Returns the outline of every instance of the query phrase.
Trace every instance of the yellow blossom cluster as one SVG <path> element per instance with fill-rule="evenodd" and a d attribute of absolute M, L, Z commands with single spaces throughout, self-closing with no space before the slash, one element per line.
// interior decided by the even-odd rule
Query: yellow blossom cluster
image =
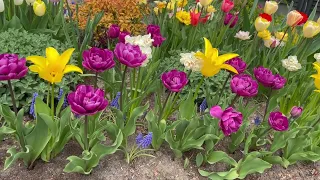
<path fill-rule="evenodd" d="M 139 4 L 139 0 L 85 0 L 84 3 L 79 5 L 79 15 L 78 13 L 79 21 L 79 26 L 84 29 L 86 25 L 88 15 L 91 13 L 91 17 L 93 17 L 94 13 L 98 13 L 104 10 L 104 15 L 99 24 L 99 29 L 103 29 L 107 28 L 112 24 L 116 24 L 120 26 L 121 30 L 125 30 L 130 32 L 133 34 L 139 34 L 145 31 L 146 25 L 142 23 L 143 16 L 149 13 L 148 7 L 143 5 Z M 75 5 L 72 5 L 73 14 L 75 19 L 76 14 L 75 11 L 76 8 Z"/>

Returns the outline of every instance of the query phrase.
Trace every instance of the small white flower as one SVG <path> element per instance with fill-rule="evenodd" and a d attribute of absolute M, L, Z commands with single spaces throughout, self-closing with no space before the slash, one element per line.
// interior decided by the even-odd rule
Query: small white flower
<path fill-rule="evenodd" d="M 320 63 L 320 53 L 316 53 L 315 55 L 314 53 L 314 57 L 318 63 L 319 61 Z M 320 18 L 319 17 L 319 19 L 320 19 Z"/>
<path fill-rule="evenodd" d="M 194 52 L 190 52 L 192 53 L 181 53 L 180 55 L 181 57 L 180 62 L 184 65 L 187 70 L 191 70 L 197 72 L 201 71 L 202 67 L 202 60 L 196 57 Z"/>
<path fill-rule="evenodd" d="M 246 31 L 240 31 L 237 33 L 236 34 L 234 37 L 242 40 L 249 40 L 251 37 L 250 32 Z"/>
<path fill-rule="evenodd" d="M 283 42 L 282 41 L 280 45 L 280 40 L 275 38 L 273 35 L 270 39 L 266 40 L 264 40 L 264 45 L 269 48 L 271 47 L 274 48 L 279 46 L 282 47 L 286 44 Z"/>
<path fill-rule="evenodd" d="M 136 36 L 125 36 L 125 42 L 133 45 L 137 45 L 139 46 L 142 53 L 147 55 L 147 59 L 143 62 L 142 67 L 148 66 L 147 65 L 147 64 L 152 57 L 152 49 L 151 47 L 154 40 L 151 38 L 151 34 L 147 34 L 147 35 L 140 36 L 142 35 Z"/>
<path fill-rule="evenodd" d="M 297 71 L 302 68 L 302 67 L 297 58 L 297 56 L 290 56 L 286 59 L 283 59 L 282 62 L 282 66 L 288 70 L 289 71 Z"/>

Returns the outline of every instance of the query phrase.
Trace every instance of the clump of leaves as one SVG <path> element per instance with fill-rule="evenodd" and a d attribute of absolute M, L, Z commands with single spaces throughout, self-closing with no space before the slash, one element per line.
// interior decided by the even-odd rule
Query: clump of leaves
<path fill-rule="evenodd" d="M 20 58 L 29 56 L 34 55 L 45 56 L 45 49 L 50 46 L 56 48 L 60 52 L 62 52 L 68 48 L 73 47 L 69 44 L 65 43 L 58 40 L 52 39 L 52 36 L 44 34 L 34 34 L 23 30 L 13 29 L 9 29 L 6 31 L 0 33 L 0 53 L 13 53 L 18 54 Z M 39 78 L 38 75 L 33 73 L 29 71 L 27 76 L 19 80 L 12 81 L 14 87 L 16 100 L 18 108 L 23 108 L 27 111 L 32 100 L 32 96 L 34 92 L 38 93 L 40 98 L 45 96 L 47 90 L 48 84 Z M 80 79 L 80 77 L 72 74 L 67 74 L 63 80 L 58 86 L 66 92 L 70 90 Z M 0 104 L 12 106 L 12 102 L 5 82 L 0 82 Z M 71 63 L 74 64 L 75 60 L 71 58 Z M 57 94 L 59 89 L 56 89 Z"/>

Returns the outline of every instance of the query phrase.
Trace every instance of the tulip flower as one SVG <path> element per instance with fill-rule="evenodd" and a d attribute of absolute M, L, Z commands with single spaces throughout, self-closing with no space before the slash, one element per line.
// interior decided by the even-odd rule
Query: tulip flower
<path fill-rule="evenodd" d="M 227 61 L 226 60 L 226 64 L 228 64 L 235 68 L 239 74 L 243 73 L 246 69 L 247 68 L 247 64 L 239 57 L 237 57 L 232 59 L 231 59 Z"/>
<path fill-rule="evenodd" d="M 213 0 L 201 0 L 199 1 L 202 6 L 207 6 L 211 4 Z"/>
<path fill-rule="evenodd" d="M 315 79 L 315 87 L 318 89 L 316 90 L 315 91 L 320 93 L 320 63 L 316 62 L 317 63 L 313 63 L 314 67 L 317 71 L 317 74 L 312 75 L 311 77 Z"/>
<path fill-rule="evenodd" d="M 271 39 L 271 34 L 269 30 L 265 30 L 258 32 L 257 36 L 264 40 L 268 40 Z"/>
<path fill-rule="evenodd" d="M 278 3 L 275 1 L 266 1 L 264 8 L 264 13 L 271 15 L 275 13 L 278 9 Z"/>
<path fill-rule="evenodd" d="M 114 24 L 112 24 L 109 28 L 107 33 L 108 37 L 114 39 L 114 38 L 118 38 L 120 33 L 120 27 L 118 25 Z"/>
<path fill-rule="evenodd" d="M 218 51 L 218 49 L 212 47 L 211 43 L 210 42 L 207 38 L 204 38 L 205 44 L 205 53 L 199 52 L 196 53 L 196 57 L 201 58 L 199 59 L 203 60 L 203 66 L 201 70 L 201 73 L 206 77 L 211 77 L 217 74 L 221 69 L 225 69 L 237 74 L 238 74 L 237 70 L 233 67 L 231 65 L 224 63 L 227 61 L 240 55 L 232 53 L 230 53 L 219 56 Z"/>
<path fill-rule="evenodd" d="M 270 15 L 263 13 L 265 14 L 260 14 L 259 17 L 256 18 L 255 23 L 255 27 L 258 32 L 266 30 L 270 25 L 271 20 L 272 22 L 272 17 Z"/>
<path fill-rule="evenodd" d="M 286 22 L 288 26 L 293 27 L 297 25 L 298 25 L 299 22 L 303 20 L 303 17 L 300 12 L 299 12 L 295 10 L 291 11 L 290 11 L 287 16 L 287 22 Z"/>
<path fill-rule="evenodd" d="M 230 80 L 230 85 L 232 92 L 237 94 L 238 96 L 247 97 L 252 97 L 257 95 L 258 93 L 258 82 L 252 79 L 250 75 L 244 74 L 240 74 L 233 76 L 231 82 Z"/>
<path fill-rule="evenodd" d="M 285 42 L 288 40 L 288 33 L 284 34 L 284 32 L 276 32 L 275 35 L 276 38 Z"/>
<path fill-rule="evenodd" d="M 36 1 L 34 0 L 26 0 L 26 3 L 29 5 L 34 5 L 32 4 Z"/>
<path fill-rule="evenodd" d="M 114 50 L 114 54 L 115 54 L 120 63 L 132 68 L 140 67 L 147 59 L 147 55 L 142 53 L 142 52 L 139 46 L 137 45 L 132 45 L 128 43 L 126 44 L 122 43 L 118 43 L 115 48 Z"/>
<path fill-rule="evenodd" d="M 277 131 L 284 131 L 288 130 L 289 126 L 289 122 L 287 117 L 285 116 L 280 112 L 271 112 L 269 117 L 268 122 L 272 129 L 273 129 Z"/>
<path fill-rule="evenodd" d="M 27 66 L 26 65 L 26 59 L 24 58 L 19 59 L 18 55 L 14 54 L 0 54 L 0 81 L 9 80 L 19 79 L 23 77 L 27 74 L 28 70 Z"/>
<path fill-rule="evenodd" d="M 61 82 L 62 78 L 63 78 L 64 74 L 72 72 L 78 72 L 82 74 L 83 72 L 79 67 L 72 65 L 67 65 L 70 60 L 72 54 L 75 49 L 71 48 L 67 50 L 60 55 L 57 50 L 49 46 L 46 50 L 46 57 L 36 56 L 30 56 L 26 58 L 27 60 L 32 62 L 34 65 L 29 66 L 30 71 L 34 72 L 39 74 L 40 78 L 41 78 L 53 84 Z"/>
<path fill-rule="evenodd" d="M 33 4 L 33 8 L 34 12 L 37 16 L 43 16 L 45 14 L 46 10 L 46 6 L 44 2 L 40 0 L 36 0 Z"/>
<path fill-rule="evenodd" d="M 304 37 L 308 38 L 312 38 L 317 35 L 320 31 L 320 24 L 316 23 L 318 22 L 310 21 L 308 21 L 304 24 L 303 29 L 303 33 Z"/>
<path fill-rule="evenodd" d="M 223 0 L 221 8 L 223 12 L 224 11 L 226 13 L 230 12 L 230 10 L 232 10 L 234 6 L 234 5 L 233 1 L 229 0 Z"/>
<path fill-rule="evenodd" d="M 215 10 L 214 6 L 211 5 L 207 7 L 207 13 L 212 13 L 216 12 L 216 8 Z"/>
<path fill-rule="evenodd" d="M 185 72 L 176 70 L 171 70 L 171 71 L 163 73 L 161 77 L 162 82 L 167 89 L 173 92 L 179 92 L 187 85 L 188 81 L 187 75 Z"/>
<path fill-rule="evenodd" d="M 14 0 L 14 4 L 17 5 L 22 5 L 23 4 L 23 0 Z"/>
<path fill-rule="evenodd" d="M 4 2 L 3 0 L 0 0 L 0 12 L 4 12 L 5 9 Z"/>
<path fill-rule="evenodd" d="M 111 51 L 107 49 L 101 49 L 94 47 L 92 48 L 84 51 L 82 57 L 83 55 L 83 60 L 82 65 L 87 69 L 96 72 L 102 72 L 112 68 L 115 66 L 115 62 L 113 59 L 114 56 L 112 51 Z"/>
<path fill-rule="evenodd" d="M 237 24 L 238 20 L 238 15 L 234 15 L 230 13 L 228 13 L 225 15 L 224 24 L 225 25 L 231 24 L 230 25 L 229 27 L 232 28 Z"/>
<path fill-rule="evenodd" d="M 121 31 L 118 38 L 119 40 L 119 42 L 125 43 L 125 38 L 126 36 L 130 36 L 130 33 L 126 31 L 122 31 L 122 33 Z"/>
<path fill-rule="evenodd" d="M 291 113 L 291 117 L 296 118 L 297 118 L 302 114 L 303 110 L 303 108 L 301 107 L 294 106 L 291 110 L 290 115 Z"/>

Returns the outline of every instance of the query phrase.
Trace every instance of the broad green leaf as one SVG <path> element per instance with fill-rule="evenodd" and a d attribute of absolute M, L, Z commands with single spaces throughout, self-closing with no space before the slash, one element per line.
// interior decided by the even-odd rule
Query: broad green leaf
<path fill-rule="evenodd" d="M 6 152 L 11 155 L 10 156 L 6 158 L 4 165 L 4 170 L 5 170 L 12 166 L 14 162 L 15 162 L 19 159 L 23 159 L 25 163 L 26 161 L 28 164 L 25 165 L 29 165 L 29 163 L 27 162 L 30 162 L 31 157 L 31 153 L 32 149 L 30 146 L 26 146 L 26 152 L 17 152 L 15 148 L 11 148 Z"/>
<path fill-rule="evenodd" d="M 136 120 L 148 109 L 149 105 L 148 103 L 143 106 L 135 108 L 132 113 L 129 119 L 128 119 L 126 124 L 123 130 L 123 133 L 125 137 L 127 137 L 131 135 L 135 132 L 136 128 Z"/>
<path fill-rule="evenodd" d="M 188 120 L 192 118 L 195 112 L 195 103 L 193 101 L 193 94 L 190 92 L 187 99 L 182 102 L 181 103 L 180 107 L 179 108 L 179 116 L 180 118 L 184 118 Z"/>
<path fill-rule="evenodd" d="M 272 166 L 273 165 L 257 157 L 253 154 L 248 154 L 244 161 L 240 162 L 237 167 L 238 167 L 239 179 L 244 179 L 248 174 L 257 173 L 255 172 L 262 173 L 267 169 L 271 168 Z"/>
<path fill-rule="evenodd" d="M 237 162 L 231 157 L 224 152 L 222 151 L 214 151 L 209 154 L 207 159 L 208 163 L 213 164 L 218 162 L 222 162 L 235 166 L 237 166 Z"/>
<path fill-rule="evenodd" d="M 203 157 L 202 153 L 198 153 L 196 157 L 196 164 L 199 168 L 202 164 L 203 162 Z"/>

